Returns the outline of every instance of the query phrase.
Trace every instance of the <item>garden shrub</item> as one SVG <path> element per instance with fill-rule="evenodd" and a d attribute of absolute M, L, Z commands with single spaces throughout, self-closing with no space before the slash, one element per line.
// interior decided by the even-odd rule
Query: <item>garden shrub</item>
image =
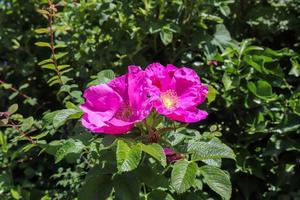
<path fill-rule="evenodd" d="M 114 1 L 109 0 L 71 1 L 40 1 L 2 0 L 0 4 L 0 133 L 0 199 L 197 199 L 300 199 L 299 179 L 300 87 L 300 56 L 294 49 L 300 41 L 295 37 L 286 39 L 280 37 L 278 46 L 270 44 L 266 37 L 272 34 L 276 35 L 283 30 L 297 30 L 297 15 L 287 16 L 281 10 L 297 13 L 296 7 L 300 5 L 296 0 L 283 4 L 277 1 L 255 2 L 253 10 L 249 11 L 243 7 L 251 7 L 250 1 L 203 1 L 175 0 Z M 146 116 L 136 118 L 130 124 L 129 134 L 114 135 L 108 134 L 107 129 L 101 129 L 92 122 L 88 127 L 84 122 L 87 111 L 83 107 L 89 98 L 83 93 L 97 87 L 111 87 L 111 80 L 119 80 L 120 76 L 134 77 L 131 65 L 140 66 L 143 73 L 148 73 L 150 63 L 161 66 L 184 66 L 184 80 L 188 82 L 194 77 L 201 77 L 201 89 L 196 90 L 206 98 L 194 104 L 209 115 L 193 121 L 177 116 L 167 114 L 157 108 L 150 110 L 138 105 L 139 111 L 146 110 Z M 176 95 L 161 90 L 157 98 L 162 98 L 165 106 L 173 109 L 178 104 Z M 261 17 L 274 11 L 282 13 L 273 18 L 269 29 L 260 29 L 268 19 Z M 249 26 L 258 33 L 254 39 L 246 38 L 254 36 L 240 28 Z M 105 109 L 112 109 L 114 99 L 108 98 L 103 105 Z M 137 98 L 134 94 L 146 82 L 141 81 L 128 95 Z M 279 25 L 284 23 L 283 19 L 289 20 L 284 29 Z M 100 116 L 99 120 L 106 124 L 111 123 Z M 119 116 L 127 117 L 129 113 L 121 112 Z M 242 13 L 236 8 L 243 5 Z M 140 103 L 155 95 L 151 94 Z M 159 77 L 159 70 L 153 74 Z M 164 87 L 170 83 L 163 81 Z M 121 87 L 127 87 L 124 81 Z M 248 15 L 246 19 L 240 15 Z M 122 134 L 128 130 L 122 129 Z"/>

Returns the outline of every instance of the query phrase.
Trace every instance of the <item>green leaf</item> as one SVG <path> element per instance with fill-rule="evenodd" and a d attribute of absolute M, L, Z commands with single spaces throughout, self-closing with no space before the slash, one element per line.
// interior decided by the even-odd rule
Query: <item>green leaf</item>
<path fill-rule="evenodd" d="M 50 59 L 46 59 L 42 61 L 39 62 L 38 65 L 43 65 L 50 62 L 54 62 L 53 61 L 50 57 Z"/>
<path fill-rule="evenodd" d="M 13 93 L 8 97 L 9 99 L 10 100 L 14 99 L 19 93 L 20 92 L 15 92 Z"/>
<path fill-rule="evenodd" d="M 159 190 L 154 190 L 152 191 L 148 194 L 147 199 L 152 200 L 174 200 L 174 199 L 170 194 L 165 191 Z"/>
<path fill-rule="evenodd" d="M 115 78 L 115 73 L 111 70 L 103 70 L 99 72 L 96 76 L 91 76 L 96 80 L 94 80 L 87 85 L 89 86 L 101 84 L 103 83 L 103 84 L 107 83 L 114 78 Z"/>
<path fill-rule="evenodd" d="M 60 80 L 58 79 L 56 79 L 50 82 L 48 81 L 49 86 L 52 86 L 56 84 L 60 84 Z"/>
<path fill-rule="evenodd" d="M 49 29 L 47 28 L 38 28 L 40 29 L 35 29 L 35 33 L 40 34 L 49 33 Z"/>
<path fill-rule="evenodd" d="M 255 85 L 253 82 L 249 82 L 247 85 L 248 89 L 255 95 L 258 97 L 265 99 L 270 99 L 268 98 L 276 96 L 272 93 L 272 87 L 268 82 L 261 80 L 259 80 Z"/>
<path fill-rule="evenodd" d="M 80 110 L 74 109 L 65 109 L 58 111 L 58 113 L 54 116 L 53 121 L 53 125 L 56 129 L 57 128 L 63 125 L 67 120 L 72 119 L 77 119 L 81 117 L 82 113 Z"/>
<path fill-rule="evenodd" d="M 11 84 L 0 82 L 0 86 L 4 88 L 4 89 L 8 89 L 12 88 L 12 84 Z"/>
<path fill-rule="evenodd" d="M 22 123 L 21 130 L 25 132 L 29 130 L 32 126 L 34 122 L 34 121 L 33 117 L 29 117 L 25 119 L 22 121 Z"/>
<path fill-rule="evenodd" d="M 1 131 L 0 132 L 0 143 L 1 151 L 5 153 L 9 152 L 8 151 L 8 150 L 7 135 L 5 134 Z M 1 121 L 3 120 L 0 120 L 0 127 L 1 125 Z"/>
<path fill-rule="evenodd" d="M 194 183 L 196 176 L 198 168 L 197 164 L 195 162 L 191 162 L 186 160 L 179 160 L 174 164 L 173 169 L 171 175 L 171 185 L 173 186 L 177 193 L 182 193 L 189 189 Z"/>
<path fill-rule="evenodd" d="M 70 67 L 70 65 L 60 65 L 56 67 L 60 70 L 62 70 L 66 68 Z"/>
<path fill-rule="evenodd" d="M 208 88 L 208 92 L 207 96 L 208 104 L 209 104 L 215 100 L 218 93 L 218 92 L 213 86 L 209 85 Z"/>
<path fill-rule="evenodd" d="M 246 47 L 246 49 L 244 50 L 244 54 L 245 54 L 251 51 L 262 51 L 265 49 L 263 47 L 255 46 L 250 46 Z"/>
<path fill-rule="evenodd" d="M 219 7 L 222 14 L 227 17 L 227 15 L 228 17 L 230 13 L 230 9 L 229 6 L 225 5 L 222 5 Z"/>
<path fill-rule="evenodd" d="M 58 44 L 54 46 L 55 49 L 60 48 L 64 48 L 68 46 L 66 45 L 62 43 L 63 44 Z"/>
<path fill-rule="evenodd" d="M 206 159 L 204 160 L 200 160 L 203 162 L 208 165 L 214 166 L 217 167 L 221 167 L 222 163 L 222 159 Z"/>
<path fill-rule="evenodd" d="M 72 139 L 69 139 L 56 151 L 55 156 L 55 163 L 57 163 L 61 161 L 64 157 L 71 153 L 81 153 L 85 146 L 84 145 L 81 141 Z"/>
<path fill-rule="evenodd" d="M 256 94 L 259 96 L 271 96 L 272 94 L 272 87 L 268 82 L 261 80 L 260 79 L 257 83 L 257 87 Z"/>
<path fill-rule="evenodd" d="M 29 85 L 30 84 L 26 83 L 24 84 L 18 88 L 20 89 L 18 90 L 22 90 L 29 87 Z"/>
<path fill-rule="evenodd" d="M 14 39 L 12 39 L 12 42 L 15 44 L 11 47 L 13 47 L 13 49 L 19 49 L 20 47 L 20 42 L 19 44 L 18 40 Z"/>
<path fill-rule="evenodd" d="M 52 198 L 47 195 L 43 196 L 40 200 L 52 200 L 50 199 Z"/>
<path fill-rule="evenodd" d="M 167 29 L 162 29 L 160 32 L 160 38 L 164 45 L 167 45 L 171 43 L 173 39 L 173 34 L 171 30 Z"/>
<path fill-rule="evenodd" d="M 18 110 L 18 104 L 15 104 L 11 105 L 8 109 L 8 113 L 9 111 L 10 115 L 14 113 Z"/>
<path fill-rule="evenodd" d="M 70 68 L 68 69 L 66 69 L 62 71 L 60 71 L 61 76 L 62 75 L 74 69 Z"/>
<path fill-rule="evenodd" d="M 89 176 L 86 180 L 84 185 L 82 187 L 79 192 L 78 199 L 81 200 L 94 200 L 107 199 L 109 196 L 111 192 L 112 188 L 112 182 L 111 177 L 112 176 L 99 173 L 98 174 L 94 174 Z"/>
<path fill-rule="evenodd" d="M 296 101 L 295 100 L 295 104 L 293 108 L 295 115 L 296 113 L 299 117 L 300 115 L 300 100 Z"/>
<path fill-rule="evenodd" d="M 163 148 L 158 144 L 147 144 L 149 145 L 142 144 L 142 151 L 143 151 L 151 156 L 160 162 L 161 165 L 165 167 L 166 165 L 166 156 L 165 156 Z"/>
<path fill-rule="evenodd" d="M 55 80 L 58 80 L 60 78 L 58 77 L 60 76 L 56 75 L 52 77 L 47 81 L 48 84 Z"/>
<path fill-rule="evenodd" d="M 114 177 L 113 182 L 115 193 L 115 195 L 116 199 L 121 200 L 139 200 L 140 184 L 139 180 L 138 179 L 134 174 L 135 173 L 127 173 L 121 175 L 119 174 L 115 176 Z"/>
<path fill-rule="evenodd" d="M 46 10 L 41 9 L 37 9 L 36 11 L 41 14 L 44 15 L 50 15 L 50 13 Z"/>
<path fill-rule="evenodd" d="M 300 75 L 300 66 L 299 62 L 295 59 L 291 59 L 292 67 L 290 71 L 289 70 L 289 75 L 294 75 L 295 77 L 299 77 Z"/>
<path fill-rule="evenodd" d="M 61 58 L 62 58 L 68 54 L 68 52 L 61 52 L 55 55 L 55 59 L 57 60 Z"/>
<path fill-rule="evenodd" d="M 50 64 L 46 64 L 41 66 L 42 68 L 47 69 L 56 70 L 55 65 L 51 63 Z"/>
<path fill-rule="evenodd" d="M 216 24 L 216 31 L 214 35 L 214 38 L 213 43 L 220 46 L 228 44 L 231 40 L 231 36 L 229 32 L 226 27 L 222 24 L 218 24 L 217 26 Z"/>
<path fill-rule="evenodd" d="M 126 142 L 122 140 L 118 140 L 117 147 L 116 155 L 117 161 L 117 167 L 119 172 L 123 172 L 130 171 L 136 168 L 138 165 L 141 159 L 141 152 L 142 154 L 141 145 L 139 144 L 134 145 L 131 147 L 130 148 Z"/>
<path fill-rule="evenodd" d="M 232 85 L 232 81 L 231 78 L 226 74 L 228 73 L 224 73 L 224 74 L 222 78 L 222 82 L 226 91 L 227 91 L 234 88 Z"/>
<path fill-rule="evenodd" d="M 21 196 L 18 191 L 14 189 L 10 189 L 11 194 L 13 198 L 17 200 L 22 198 L 21 197 Z"/>
<path fill-rule="evenodd" d="M 200 173 L 203 175 L 205 183 L 214 191 L 224 198 L 224 199 L 229 200 L 231 196 L 232 188 L 229 175 L 225 172 L 217 167 L 207 165 L 199 168 Z"/>
<path fill-rule="evenodd" d="M 219 139 L 215 138 L 208 142 L 192 141 L 188 144 L 188 152 L 193 153 L 192 158 L 194 160 L 202 160 L 213 159 L 226 158 L 235 159 L 235 155 L 231 148 L 224 144 L 219 140 Z"/>
<path fill-rule="evenodd" d="M 252 56 L 248 55 L 247 56 L 243 56 L 245 57 L 243 58 L 246 63 L 253 67 L 253 68 L 259 72 L 263 72 L 264 71 L 263 66 L 264 65 L 259 64 L 254 61 Z"/>
<path fill-rule="evenodd" d="M 43 42 L 36 42 L 35 45 L 41 47 L 47 47 L 51 48 L 51 45 L 49 43 Z"/>
<path fill-rule="evenodd" d="M 161 31 L 162 27 L 163 29 L 164 23 L 161 22 L 151 21 L 149 25 L 149 30 L 150 34 L 153 34 L 158 32 Z"/>
<path fill-rule="evenodd" d="M 139 166 L 135 172 L 137 172 L 137 176 L 139 177 L 139 180 L 149 187 L 153 189 L 162 188 L 169 188 L 169 182 L 168 178 L 164 175 L 161 166 L 157 165 L 153 165 L 146 164 L 144 165 Z"/>
<path fill-rule="evenodd" d="M 215 15 L 208 14 L 203 12 L 202 14 L 201 12 L 201 18 L 202 16 L 205 20 L 209 20 L 217 23 L 223 23 L 224 20 L 221 18 Z M 201 25 L 204 25 L 205 29 L 207 29 L 207 26 L 203 24 Z"/>

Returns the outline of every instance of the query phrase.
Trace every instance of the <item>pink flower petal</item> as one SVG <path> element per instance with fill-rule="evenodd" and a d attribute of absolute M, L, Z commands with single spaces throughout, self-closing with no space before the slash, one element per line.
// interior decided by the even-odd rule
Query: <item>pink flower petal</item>
<path fill-rule="evenodd" d="M 129 66 L 128 69 L 128 93 L 130 102 L 130 106 L 135 112 L 136 110 L 136 115 L 142 117 L 140 118 L 145 118 L 149 113 L 151 109 L 152 105 L 149 100 L 148 95 L 148 84 L 146 80 L 146 75 L 144 71 L 142 71 L 140 67 L 134 66 Z"/>
<path fill-rule="evenodd" d="M 128 88 L 127 78 L 128 78 L 127 74 L 120 76 L 113 79 L 108 83 L 109 88 L 110 87 L 115 91 L 122 97 L 124 101 L 127 101 L 129 97 L 128 96 L 128 92 L 127 88 Z"/>
<path fill-rule="evenodd" d="M 132 129 L 134 125 L 132 124 L 125 126 L 115 126 L 108 124 L 109 125 L 96 129 L 95 133 L 96 132 L 100 133 L 115 134 L 124 134 L 128 132 Z"/>
<path fill-rule="evenodd" d="M 86 102 L 79 107 L 86 113 L 89 113 L 94 112 L 103 120 L 109 120 L 116 112 L 120 105 L 122 101 L 122 99 L 113 89 L 108 86 L 104 84 L 100 84 L 100 85 L 89 87 L 89 88 L 85 90 L 84 95 L 83 95 L 86 100 Z"/>
<path fill-rule="evenodd" d="M 208 87 L 204 85 L 196 85 L 193 87 L 188 89 L 180 96 L 179 97 L 180 107 L 184 109 L 187 108 L 198 105 L 204 102 L 206 98 L 206 96 L 208 92 Z"/>
<path fill-rule="evenodd" d="M 159 63 L 154 63 L 147 66 L 146 70 L 145 70 L 148 77 L 151 81 L 151 85 L 155 86 L 157 88 L 161 91 L 165 91 L 169 89 L 173 86 L 174 87 L 176 86 L 171 83 L 171 77 L 165 67 Z M 170 66 L 170 68 L 169 66 L 170 72 L 172 67 Z"/>
<path fill-rule="evenodd" d="M 204 119 L 208 116 L 208 113 L 205 111 L 198 109 L 195 107 L 187 109 L 182 109 L 180 108 L 174 111 L 172 114 L 166 116 L 169 118 L 173 120 L 174 120 L 187 123 L 192 123 L 200 121 Z"/>
<path fill-rule="evenodd" d="M 148 98 L 148 81 L 146 77 L 145 72 L 140 69 L 140 67 L 134 66 L 128 66 L 128 73 L 112 80 L 107 84 L 103 84 L 91 87 L 86 90 L 84 95 L 85 99 L 85 103 L 81 105 L 81 109 L 85 112 L 82 118 L 82 125 L 92 131 L 96 133 L 119 134 L 124 134 L 134 127 L 134 123 L 144 120 L 152 109 L 152 103 Z"/>

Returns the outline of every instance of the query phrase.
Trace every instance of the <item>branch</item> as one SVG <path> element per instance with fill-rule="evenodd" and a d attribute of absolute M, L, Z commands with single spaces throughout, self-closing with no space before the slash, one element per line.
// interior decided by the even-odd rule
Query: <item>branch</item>
<path fill-rule="evenodd" d="M 9 88 L 8 89 L 14 92 L 16 92 L 25 99 L 30 99 L 32 98 L 27 95 L 21 92 L 21 91 L 14 87 L 11 87 Z M 8 84 L 6 82 L 0 79 L 0 84 Z"/>

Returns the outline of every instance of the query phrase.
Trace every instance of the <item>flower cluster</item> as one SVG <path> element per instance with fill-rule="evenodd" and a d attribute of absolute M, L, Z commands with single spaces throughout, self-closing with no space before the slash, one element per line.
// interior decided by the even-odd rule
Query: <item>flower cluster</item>
<path fill-rule="evenodd" d="M 197 122 L 207 117 L 207 112 L 197 108 L 198 105 L 204 102 L 208 91 L 208 87 L 202 84 L 198 75 L 192 69 L 184 67 L 178 68 L 170 64 L 164 66 L 158 63 L 152 63 L 144 70 L 137 66 L 129 66 L 127 74 L 118 77 L 112 80 L 107 84 L 101 84 L 89 87 L 84 93 L 85 103 L 80 106 L 84 113 L 82 120 L 82 124 L 91 131 L 97 133 L 118 134 L 122 134 L 126 133 L 134 127 L 134 124 L 143 120 L 149 115 L 153 108 L 160 114 L 165 116 L 170 119 L 188 123 Z"/>

